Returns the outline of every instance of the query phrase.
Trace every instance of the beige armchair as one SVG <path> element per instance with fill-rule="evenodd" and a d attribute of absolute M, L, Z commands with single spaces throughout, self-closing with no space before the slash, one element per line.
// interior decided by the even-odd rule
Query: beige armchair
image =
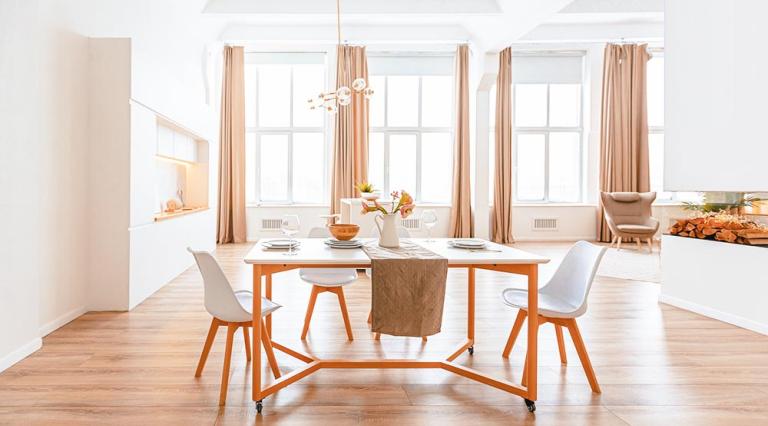
<path fill-rule="evenodd" d="M 611 244 L 617 243 L 617 249 L 621 248 L 622 239 L 636 239 L 639 248 L 641 245 L 641 239 L 647 241 L 650 250 L 652 251 L 652 239 L 659 227 L 659 221 L 651 216 L 651 206 L 656 197 L 656 192 L 639 193 L 635 192 L 602 192 L 601 197 L 604 208 L 604 212 L 607 223 L 613 235 Z"/>

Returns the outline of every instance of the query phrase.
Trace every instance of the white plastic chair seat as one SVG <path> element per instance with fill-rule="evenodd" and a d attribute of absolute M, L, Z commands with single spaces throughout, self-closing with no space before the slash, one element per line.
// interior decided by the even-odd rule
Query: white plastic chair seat
<path fill-rule="evenodd" d="M 556 318 L 576 318 L 584 312 L 579 312 L 579 307 L 569 303 L 566 301 L 555 296 L 540 292 L 538 298 L 538 311 L 540 315 Z M 518 308 L 527 311 L 528 297 L 528 290 L 508 288 L 503 291 L 502 296 L 504 303 L 509 306 Z"/>
<path fill-rule="evenodd" d="M 307 283 L 324 287 L 337 287 L 349 284 L 357 280 L 357 272 L 355 269 L 347 268 L 302 268 L 300 271 L 300 278 Z"/>
<path fill-rule="evenodd" d="M 246 312 L 249 314 L 239 321 L 244 322 L 251 321 L 252 317 L 252 311 L 253 295 L 251 290 L 238 290 L 234 292 L 237 300 Z M 262 309 L 262 317 L 266 316 L 280 308 L 280 305 L 266 298 L 262 298 L 261 311 Z"/>

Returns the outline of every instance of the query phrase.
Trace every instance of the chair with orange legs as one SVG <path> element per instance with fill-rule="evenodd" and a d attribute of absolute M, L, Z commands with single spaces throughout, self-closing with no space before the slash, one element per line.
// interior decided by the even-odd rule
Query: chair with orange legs
<path fill-rule="evenodd" d="M 539 326 L 548 322 L 554 325 L 562 365 L 567 364 L 562 327 L 568 329 L 592 390 L 595 394 L 601 391 L 575 318 L 582 316 L 587 311 L 587 300 L 597 269 L 607 247 L 602 247 L 580 240 L 569 250 L 555 274 L 548 283 L 539 289 Z M 502 296 L 505 304 L 520 309 L 503 352 L 503 357 L 508 358 L 510 353 L 527 317 L 527 305 L 528 297 L 527 290 L 510 288 L 503 291 Z M 527 368 L 524 368 L 522 384 L 527 385 Z"/>
<path fill-rule="evenodd" d="M 251 344 L 249 336 L 249 329 L 252 325 L 252 311 L 253 295 L 250 290 L 233 290 L 229 282 L 215 258 L 208 252 L 187 249 L 193 254 L 204 280 L 205 308 L 213 317 L 194 377 L 200 377 L 202 373 L 219 327 L 227 327 L 227 335 L 220 393 L 219 405 L 224 406 L 226 400 L 234 335 L 239 328 L 243 329 L 246 357 L 247 361 L 251 361 Z M 263 318 L 277 310 L 281 306 L 267 299 L 262 297 L 262 309 L 261 332 L 263 345 L 275 379 L 280 377 L 280 371 L 274 354 L 270 336 L 267 331 L 265 323 Z M 253 350 L 258 351 L 258 347 Z"/>

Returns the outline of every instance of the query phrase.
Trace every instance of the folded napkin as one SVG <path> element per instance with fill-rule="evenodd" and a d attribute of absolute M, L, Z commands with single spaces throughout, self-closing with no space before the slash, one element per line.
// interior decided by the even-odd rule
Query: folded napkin
<path fill-rule="evenodd" d="M 371 260 L 372 292 L 372 331 L 390 335 L 419 337 L 432 335 L 440 332 L 441 328 L 448 264 L 447 259 L 413 243 L 401 241 L 399 248 L 381 248 L 376 241 L 364 244 L 363 249 Z"/>

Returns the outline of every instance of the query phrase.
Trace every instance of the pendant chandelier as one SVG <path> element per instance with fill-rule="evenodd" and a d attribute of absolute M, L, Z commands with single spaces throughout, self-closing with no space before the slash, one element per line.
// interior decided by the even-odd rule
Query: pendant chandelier
<path fill-rule="evenodd" d="M 353 92 L 358 93 L 362 93 L 366 99 L 370 99 L 374 92 L 368 85 L 365 79 L 361 78 L 357 78 L 352 83 L 351 88 L 346 86 L 341 86 L 334 91 L 321 93 L 316 97 L 308 99 L 308 103 L 311 110 L 319 109 L 323 109 L 330 113 L 336 113 L 339 107 L 347 106 L 351 104 Z M 340 21 L 340 0 L 336 0 L 337 22 L 337 47 L 342 45 Z"/>

